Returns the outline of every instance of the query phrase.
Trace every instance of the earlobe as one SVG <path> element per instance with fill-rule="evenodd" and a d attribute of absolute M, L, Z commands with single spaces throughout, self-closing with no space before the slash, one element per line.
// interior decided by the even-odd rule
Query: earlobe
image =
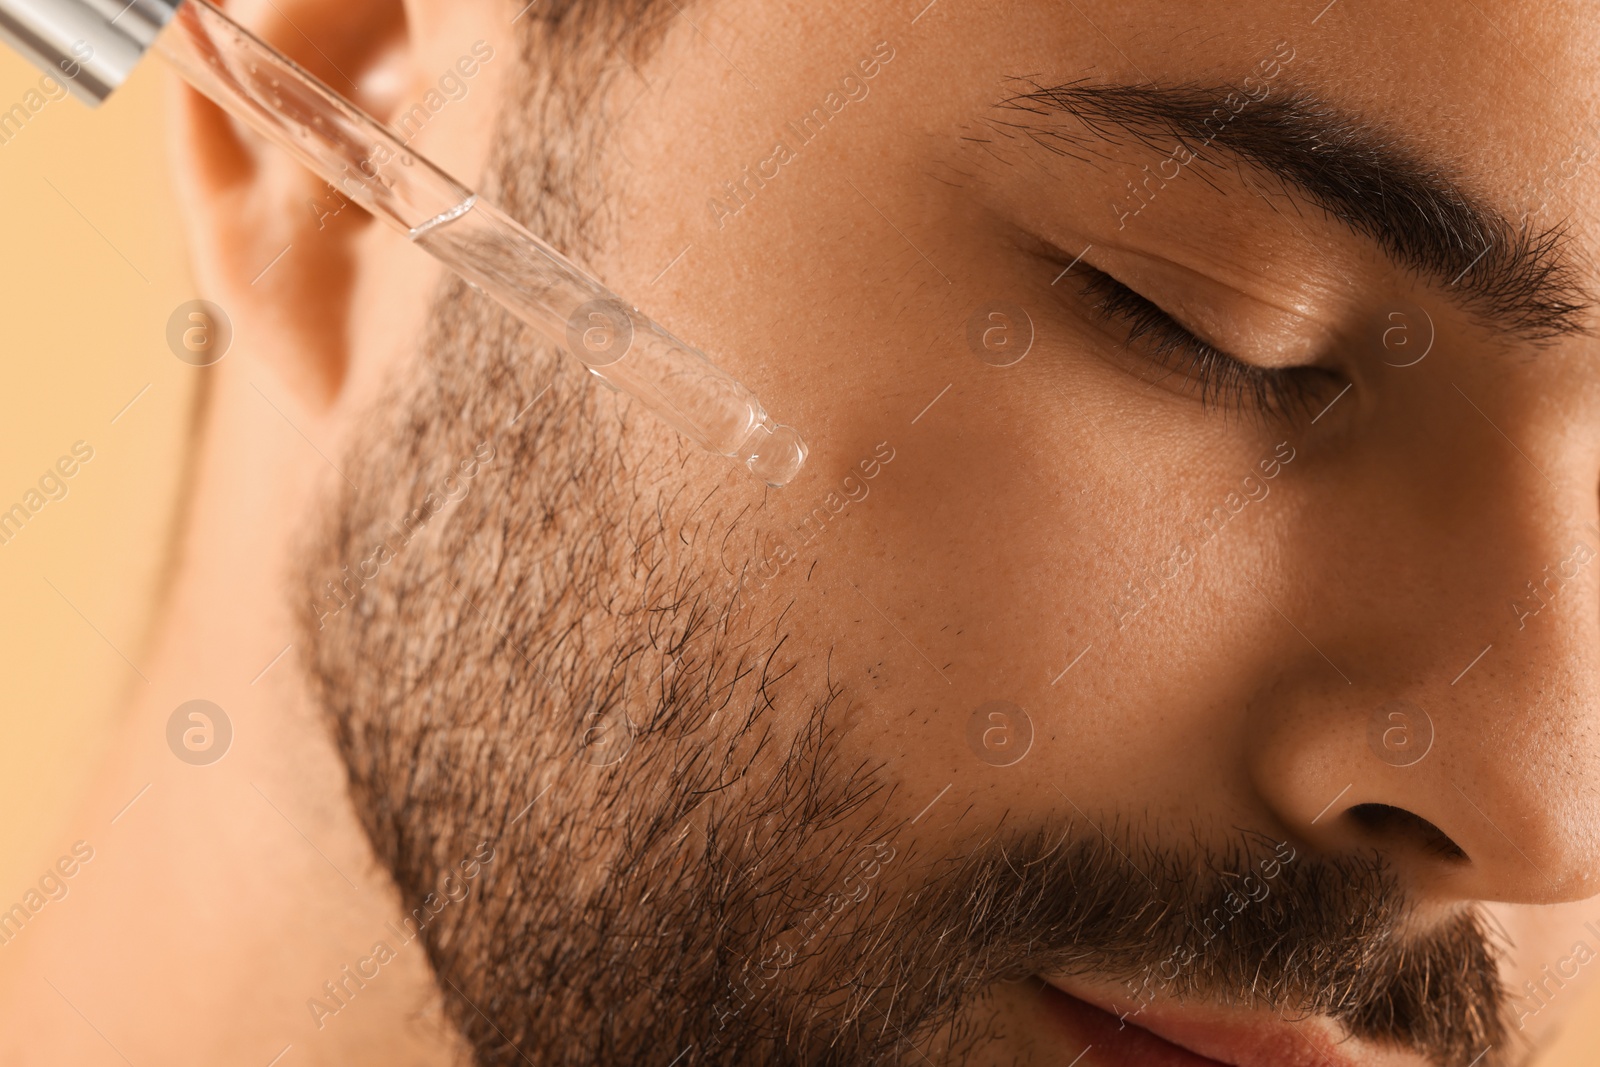
<path fill-rule="evenodd" d="M 173 178 L 185 222 L 197 294 L 220 304 L 234 322 L 234 350 L 269 364 L 309 410 L 324 411 L 336 401 L 348 375 L 351 299 L 356 280 L 356 240 L 373 220 L 326 183 L 174 78 L 170 117 Z M 406 10 L 402 0 L 366 0 L 330 5 L 314 0 L 273 0 L 245 5 L 229 4 L 230 14 L 380 119 L 387 118 L 414 77 L 409 68 Z"/>

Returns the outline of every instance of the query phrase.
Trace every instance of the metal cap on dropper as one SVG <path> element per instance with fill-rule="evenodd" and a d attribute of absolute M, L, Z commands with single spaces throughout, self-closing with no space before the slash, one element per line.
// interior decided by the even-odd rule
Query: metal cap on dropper
<path fill-rule="evenodd" d="M 184 0 L 0 0 L 0 38 L 56 79 L 87 104 L 97 105 L 121 84 Z"/>

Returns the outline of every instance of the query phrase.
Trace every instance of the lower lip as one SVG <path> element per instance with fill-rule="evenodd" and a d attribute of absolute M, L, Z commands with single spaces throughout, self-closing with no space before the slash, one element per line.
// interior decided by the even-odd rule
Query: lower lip
<path fill-rule="evenodd" d="M 1070 1036 L 1072 1040 L 1089 1046 L 1081 1053 L 1069 1046 L 1066 1054 L 1079 1057 L 1067 1062 L 1085 1067 L 1228 1067 L 1219 1061 L 1203 1057 L 1165 1040 L 1144 1029 L 1045 984 L 1042 992 L 1048 1012 Z"/>

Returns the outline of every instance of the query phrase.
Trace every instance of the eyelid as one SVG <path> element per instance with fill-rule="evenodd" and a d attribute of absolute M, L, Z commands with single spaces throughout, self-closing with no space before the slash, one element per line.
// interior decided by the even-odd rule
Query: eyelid
<path fill-rule="evenodd" d="M 1337 375 L 1315 366 L 1261 367 L 1238 358 L 1193 333 L 1159 305 L 1111 275 L 1086 264 L 1079 264 L 1080 285 L 1078 293 L 1089 311 L 1104 323 L 1118 323 L 1129 332 L 1123 345 L 1158 367 L 1183 375 L 1185 395 L 1197 395 L 1205 409 L 1245 410 L 1284 422 L 1306 413 Z"/>
<path fill-rule="evenodd" d="M 1235 356 L 1223 346 L 1199 335 L 1170 311 L 1112 274 L 1084 263 L 1079 272 L 1081 276 L 1079 296 L 1099 296 L 1115 312 L 1121 312 L 1129 318 L 1137 314 L 1143 318 L 1143 329 L 1138 332 L 1159 334 L 1165 342 L 1180 342 L 1196 350 L 1224 357 L 1244 367 L 1264 371 L 1272 369 Z"/>
<path fill-rule="evenodd" d="M 1056 279 L 1069 264 L 1076 264 L 1054 287 L 1057 292 L 1070 288 L 1069 282 L 1093 267 L 1141 294 L 1161 294 L 1160 309 L 1197 338 L 1251 366 L 1270 368 L 1336 365 L 1346 326 L 1365 306 L 1346 278 L 1335 281 L 1327 271 L 1300 271 L 1280 262 L 1271 276 L 1264 272 L 1264 264 L 1278 261 L 1254 252 L 1250 264 L 1241 264 L 1239 251 L 1197 249 L 1168 242 L 1098 240 L 1085 246 L 1085 238 L 1059 240 L 1025 228 L 1014 233 L 1018 249 L 1054 265 L 1049 277 Z"/>

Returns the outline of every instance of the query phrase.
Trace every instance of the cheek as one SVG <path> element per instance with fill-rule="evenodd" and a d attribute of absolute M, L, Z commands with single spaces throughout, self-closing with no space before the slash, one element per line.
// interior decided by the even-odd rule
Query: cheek
<path fill-rule="evenodd" d="M 910 98 L 936 82 L 902 55 L 882 68 L 867 99 L 844 110 L 810 143 L 793 138 L 786 125 L 818 103 L 815 78 L 772 70 L 746 123 L 718 125 L 700 153 L 661 152 L 660 145 L 695 140 L 724 90 L 705 64 L 684 66 L 671 109 L 646 95 L 617 134 L 630 157 L 662 160 L 632 186 L 629 242 L 597 270 L 643 287 L 666 266 L 680 321 L 735 378 L 754 384 L 773 418 L 797 426 L 813 448 L 804 477 L 761 501 L 761 525 L 785 536 L 797 557 L 752 594 L 751 618 L 768 619 L 777 603 L 795 602 L 785 619 L 795 654 L 815 675 L 831 649 L 833 671 L 892 714 L 864 715 L 849 741 L 854 753 L 914 752 L 906 794 L 989 771 L 966 747 L 965 719 L 986 700 L 1013 700 L 1032 714 L 1038 745 L 1007 779 L 1052 795 L 1046 774 L 1088 774 L 1107 754 L 1127 752 L 1140 720 L 1087 713 L 1129 700 L 1118 692 L 1138 658 L 1088 655 L 1053 689 L 1050 682 L 1114 625 L 1109 606 L 1133 567 L 1171 559 L 1181 518 L 1169 499 L 1181 472 L 1147 458 L 1186 447 L 1176 434 L 1158 443 L 1121 417 L 1139 391 L 1068 331 L 1047 271 L 996 237 L 994 206 L 928 181 L 918 142 L 897 131 Z M 1036 338 L 1019 361 L 999 367 L 968 346 L 969 316 L 995 300 L 1024 306 Z M 815 537 L 792 536 L 795 525 L 886 439 L 895 453 L 871 481 L 871 495 L 841 512 Z M 771 154 L 775 134 L 798 158 L 745 198 L 736 216 L 718 221 L 701 209 L 722 187 Z M 816 183 L 804 175 L 857 157 L 875 160 L 871 181 Z M 851 56 L 857 45 L 841 29 L 806 25 L 819 54 Z M 1201 563 L 1170 580 L 1159 619 L 1181 613 Z M 1215 480 L 1224 494 L 1258 457 L 1252 453 Z M 955 128 L 962 119 L 936 102 L 927 111 Z M 1170 702 L 1170 691 L 1140 697 Z"/>

